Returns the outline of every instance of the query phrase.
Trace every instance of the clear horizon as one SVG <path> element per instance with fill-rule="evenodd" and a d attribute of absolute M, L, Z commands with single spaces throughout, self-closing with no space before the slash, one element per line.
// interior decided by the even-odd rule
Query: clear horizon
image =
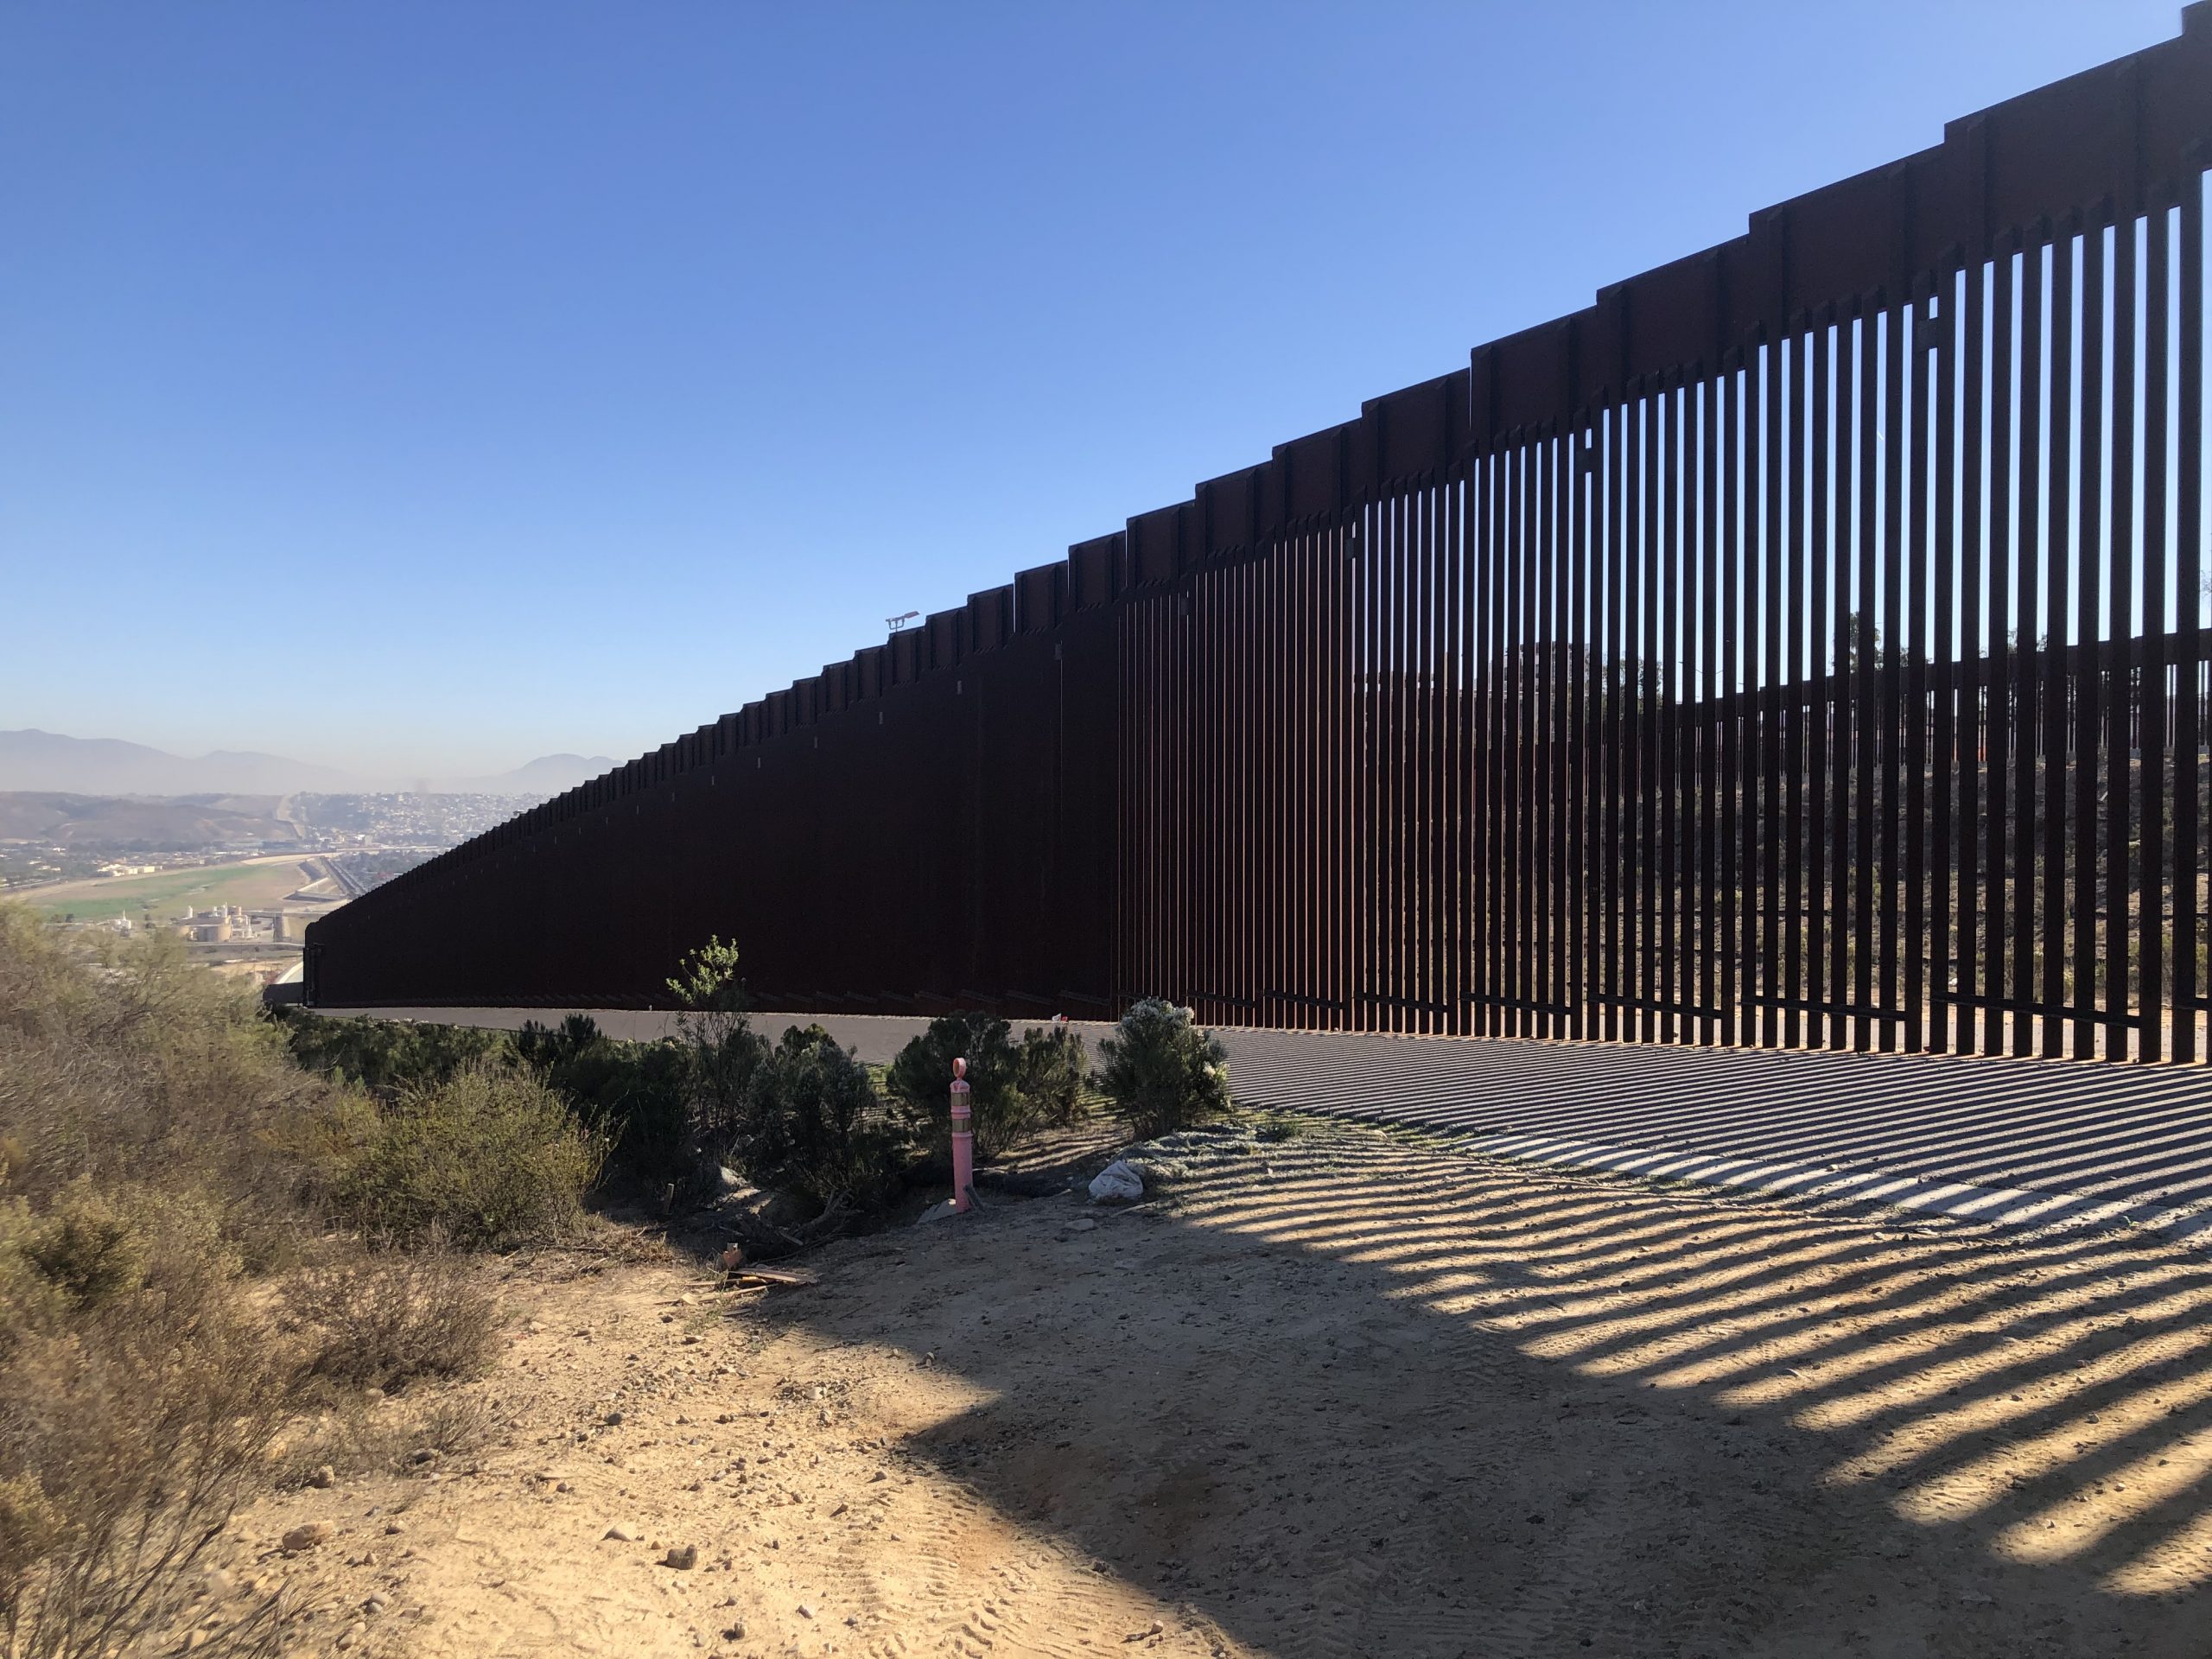
<path fill-rule="evenodd" d="M 1822 14 L 1732 3 L 1688 13 L 1630 5 L 969 9 L 518 6 L 378 10 L 15 8 L 0 20 L 0 566 L 15 624 L 0 661 L 0 725 L 141 743 L 180 755 L 253 750 L 377 777 L 488 775 L 556 752 L 626 759 L 881 638 L 885 616 L 954 605 L 1396 387 L 1464 365 L 1470 346 L 1586 304 L 1594 289 L 1739 233 L 1751 211 L 1939 142 L 1944 121 L 2175 35 L 2178 3 L 1870 5 L 1842 30 Z"/>

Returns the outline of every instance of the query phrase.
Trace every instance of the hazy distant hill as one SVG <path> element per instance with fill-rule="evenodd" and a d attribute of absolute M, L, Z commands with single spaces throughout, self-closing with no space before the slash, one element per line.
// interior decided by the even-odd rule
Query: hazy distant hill
<path fill-rule="evenodd" d="M 446 792 L 553 796 L 610 771 L 616 763 L 604 756 L 587 758 L 567 753 L 541 757 L 510 772 L 486 777 L 441 781 L 433 786 Z"/>
<path fill-rule="evenodd" d="M 0 792 L 0 842 L 31 842 L 83 847 L 115 847 L 154 850 L 291 839 L 295 826 L 275 818 L 278 796 L 205 796 L 165 800 L 129 799 L 56 792 Z"/>
<path fill-rule="evenodd" d="M 365 779 L 326 766 L 263 753 L 217 751 L 193 760 L 119 740 L 77 738 L 33 729 L 0 731 L 0 791 L 55 792 L 83 796 L 142 796 L 284 795 L 297 792 L 339 794 L 414 791 L 417 780 Z M 432 792 L 552 796 L 609 771 L 615 763 L 607 758 L 559 753 L 540 757 L 509 772 L 487 776 L 431 780 Z"/>
<path fill-rule="evenodd" d="M 262 753 L 218 751 L 192 760 L 119 740 L 77 738 L 32 729 L 0 731 L 0 791 L 54 791 L 90 796 L 281 795 L 299 791 L 346 792 L 365 787 L 359 781 L 334 769 Z"/>

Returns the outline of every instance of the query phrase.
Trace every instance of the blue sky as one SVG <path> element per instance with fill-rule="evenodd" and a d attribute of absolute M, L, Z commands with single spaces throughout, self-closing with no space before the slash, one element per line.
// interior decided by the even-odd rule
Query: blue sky
<path fill-rule="evenodd" d="M 1400 385 L 1462 365 L 1470 346 L 1586 303 L 1595 287 L 1739 232 L 1749 211 L 1939 140 L 1943 120 L 2175 34 L 2176 0 L 1778 4 L 810 4 L 129 5 L 14 0 L 0 19 L 0 721 L 177 749 L 256 748 L 394 776 L 496 770 L 558 749 L 627 757 L 880 638 L 885 616 L 950 606 Z"/>

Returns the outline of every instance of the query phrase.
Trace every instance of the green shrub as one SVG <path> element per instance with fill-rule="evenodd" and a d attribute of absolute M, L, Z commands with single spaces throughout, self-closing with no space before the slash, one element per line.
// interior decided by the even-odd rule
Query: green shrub
<path fill-rule="evenodd" d="M 467 1067 L 503 1058 L 512 1052 L 512 1041 L 505 1033 L 460 1026 L 384 1020 L 370 1017 L 331 1017 L 288 1007 L 271 1011 L 271 1020 L 283 1033 L 294 1059 L 302 1069 L 320 1076 L 335 1075 L 384 1093 L 443 1082 Z"/>
<path fill-rule="evenodd" d="M 536 1069 L 601 1141 L 608 1164 L 638 1178 L 662 1183 L 690 1173 L 695 1135 L 694 1099 L 701 1091 L 701 1065 L 690 1046 L 671 1041 L 629 1042 L 606 1036 L 588 1016 L 571 1014 L 556 1028 L 527 1022 L 518 1033 L 355 1018 L 331 1018 L 284 1007 L 273 1014 L 297 1064 L 317 1075 L 363 1086 L 386 1103 L 409 1090 L 440 1085 L 471 1067 Z"/>
<path fill-rule="evenodd" d="M 583 1123 L 605 1141 L 608 1162 L 625 1173 L 656 1183 L 679 1178 L 690 1169 L 694 1058 L 683 1046 L 671 1042 L 629 1042 L 606 1037 L 589 1017 L 573 1014 L 555 1031 L 529 1024 L 514 1039 L 518 1057 L 543 1073 L 548 1084 L 569 1101 Z"/>
<path fill-rule="evenodd" d="M 161 1171 L 164 1186 L 208 1192 L 223 1205 L 226 1228 L 268 1228 L 289 1207 L 302 1172 L 272 1150 L 271 1131 L 320 1109 L 325 1086 L 289 1065 L 280 1036 L 263 1020 L 252 993 L 194 964 L 168 935 L 126 941 L 54 933 L 19 905 L 0 903 L 0 1159 L 10 1192 L 42 1202 L 79 1177 L 105 1185 Z"/>
<path fill-rule="evenodd" d="M 677 1001 L 677 1041 L 688 1056 L 689 1128 L 694 1145 L 708 1158 L 722 1162 L 738 1137 L 753 1077 L 769 1052 L 768 1040 L 751 1029 L 736 946 L 711 935 L 707 944 L 687 953 L 666 986 Z"/>
<path fill-rule="evenodd" d="M 93 1310 L 144 1286 L 147 1264 L 145 1236 L 111 1195 L 100 1193 L 85 1179 L 67 1188 L 41 1222 L 26 1230 L 22 1243 L 24 1258 L 80 1310 Z"/>
<path fill-rule="evenodd" d="M 1225 1052 L 1217 1039 L 1195 1024 L 1192 1010 L 1154 997 L 1137 1001 L 1122 1017 L 1113 1036 L 1101 1041 L 1100 1086 L 1137 1139 L 1149 1139 L 1228 1114 L 1232 1109 Z"/>
<path fill-rule="evenodd" d="M 353 1145 L 340 1148 L 331 1197 L 340 1213 L 365 1233 L 397 1243 L 416 1243 L 441 1236 L 461 1246 L 505 1246 L 560 1235 L 581 1218 L 581 1198 L 599 1176 L 603 1145 L 578 1122 L 565 1101 L 535 1072 L 478 1062 L 442 1083 L 410 1088 L 376 1109 L 373 1122 Z"/>
<path fill-rule="evenodd" d="M 1033 1028 L 1026 1032 L 1015 1058 L 1016 1087 L 1027 1103 L 1034 1122 L 1058 1128 L 1067 1128 L 1080 1121 L 1085 1113 L 1084 1090 L 1089 1080 L 1090 1066 L 1085 1046 L 1080 1035 L 1067 1028 L 1050 1029 Z"/>
<path fill-rule="evenodd" d="M 518 1164 L 526 1179 L 554 1160 L 539 1136 L 436 1135 L 362 1089 L 300 1069 L 287 1050 L 296 1032 L 353 1045 L 369 1057 L 346 1071 L 376 1078 L 399 1108 L 397 1076 L 448 1075 L 471 1054 L 486 1060 L 504 1038 L 357 1021 L 289 1027 L 265 1018 L 250 988 L 207 972 L 168 936 L 125 941 L 50 931 L 20 906 L 0 902 L 0 1652 L 22 1659 L 170 1651 L 187 1622 L 202 1654 L 274 1653 L 284 1646 L 289 1603 L 272 1597 L 238 1598 L 211 1627 L 204 1603 L 186 1618 L 207 1554 L 235 1510 L 266 1489 L 270 1448 L 289 1419 L 316 1400 L 315 1344 L 289 1339 L 270 1319 L 265 1289 L 246 1275 L 311 1249 L 342 1262 L 351 1246 L 315 1243 L 341 1185 L 360 1200 L 416 1166 L 447 1165 L 448 1185 L 480 1171 Z M 420 1289 L 400 1300 L 364 1282 L 356 1328 L 382 1371 L 436 1375 L 465 1357 L 468 1308 Z M 385 1317 L 402 1299 L 412 1314 Z"/>
<path fill-rule="evenodd" d="M 980 1013 L 957 1012 L 933 1020 L 925 1032 L 906 1044 L 887 1070 L 887 1085 L 932 1148 L 941 1154 L 950 1147 L 950 1090 L 954 1058 L 966 1059 L 976 1157 L 989 1163 L 1035 1130 L 1038 1109 L 1020 1088 L 1020 1058 L 1007 1020 Z"/>
<path fill-rule="evenodd" d="M 896 1185 L 907 1140 L 884 1107 L 866 1069 L 817 1026 L 803 1030 L 793 1027 L 753 1072 L 731 1147 L 731 1156 L 749 1181 L 764 1189 L 798 1195 L 826 1205 L 865 1208 L 881 1201 Z"/>

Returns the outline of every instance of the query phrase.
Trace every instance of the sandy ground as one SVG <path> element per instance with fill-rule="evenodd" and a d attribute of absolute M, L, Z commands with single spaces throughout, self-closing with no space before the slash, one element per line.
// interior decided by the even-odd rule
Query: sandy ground
<path fill-rule="evenodd" d="M 303 1649 L 362 1654 L 973 1654 L 2181 1656 L 2212 1651 L 2212 1265 L 2177 1246 L 2113 1234 L 2020 1235 L 1479 1159 L 1411 1135 L 1327 1123 L 1281 1141 L 1219 1137 L 1179 1157 L 1149 1204 L 1107 1214 L 1069 1197 L 999 1202 L 979 1217 L 844 1242 L 811 1256 L 817 1286 L 734 1296 L 689 1262 L 546 1255 L 502 1264 L 512 1342 L 479 1394 L 508 1420 L 476 1462 L 278 1494 L 241 1517 L 230 1546 L 240 1575 L 292 1580 L 313 1605 Z M 321 1548 L 286 1558 L 274 1541 L 310 1518 L 335 1528 Z M 670 1546 L 696 1547 L 696 1568 L 659 1565 Z"/>

